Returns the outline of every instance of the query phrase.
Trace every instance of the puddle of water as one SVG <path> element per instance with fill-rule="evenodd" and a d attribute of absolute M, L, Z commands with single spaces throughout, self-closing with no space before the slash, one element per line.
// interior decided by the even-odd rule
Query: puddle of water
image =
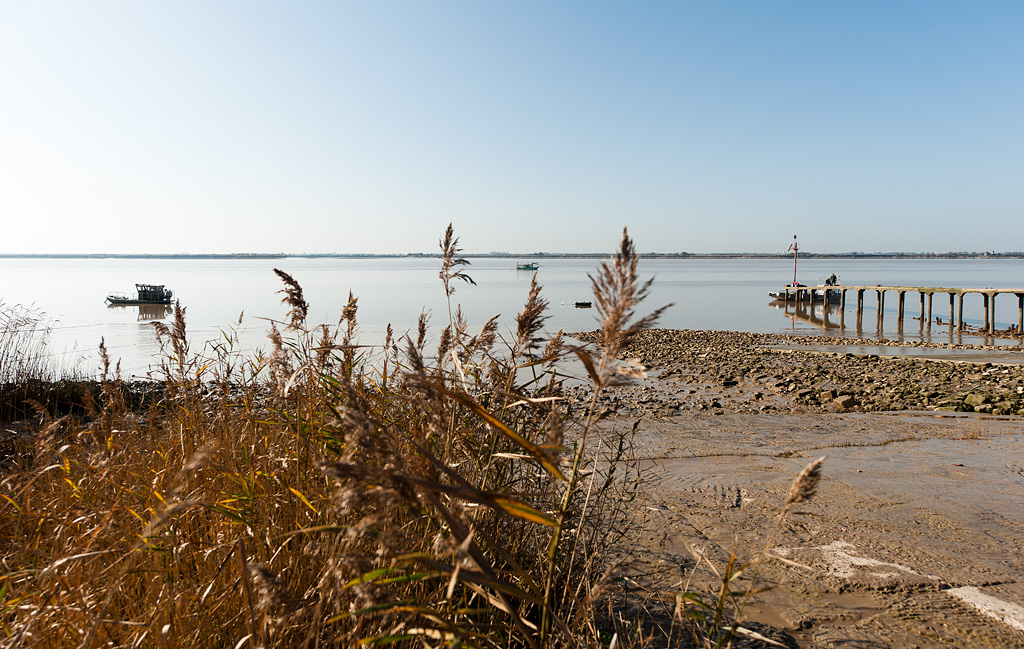
<path fill-rule="evenodd" d="M 838 353 L 847 353 L 863 356 L 870 355 L 970 362 L 1002 364 L 1024 364 L 1024 353 L 1011 351 L 913 347 L 854 345 L 780 345 L 771 347 L 772 349 L 799 350 Z"/>

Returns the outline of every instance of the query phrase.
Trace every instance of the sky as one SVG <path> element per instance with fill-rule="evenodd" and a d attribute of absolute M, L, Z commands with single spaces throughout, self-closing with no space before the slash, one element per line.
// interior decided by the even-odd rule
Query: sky
<path fill-rule="evenodd" d="M 0 253 L 432 253 L 450 221 L 466 252 L 601 252 L 615 249 L 625 225 L 641 252 L 785 252 L 795 233 L 806 252 L 947 251 L 1024 251 L 1024 3 L 944 1 L 760 2 L 445 1 L 48 1 L 0 1 Z"/>

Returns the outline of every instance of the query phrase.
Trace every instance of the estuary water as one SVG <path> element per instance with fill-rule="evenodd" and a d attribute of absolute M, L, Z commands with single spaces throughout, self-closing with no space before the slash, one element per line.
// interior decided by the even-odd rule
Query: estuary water
<path fill-rule="evenodd" d="M 134 283 L 165 284 L 185 308 L 192 351 L 200 351 L 207 341 L 223 340 L 223 331 L 237 329 L 238 347 L 248 351 L 267 346 L 268 319 L 285 320 L 287 309 L 280 301 L 282 284 L 272 269 L 284 269 L 301 284 L 310 307 L 308 324 L 336 324 L 351 291 L 358 299 L 359 339 L 363 344 L 379 344 L 389 322 L 397 333 L 414 332 L 420 311 L 427 311 L 435 334 L 448 322 L 448 307 L 439 277 L 440 261 L 434 257 L 395 258 L 159 259 L 88 259 L 36 258 L 0 259 L 0 300 L 4 305 L 30 307 L 45 314 L 51 328 L 49 352 L 57 365 L 93 374 L 98 366 L 98 345 L 103 338 L 112 358 L 121 361 L 123 375 L 143 376 L 155 366 L 159 350 L 152 323 L 171 320 L 170 308 L 150 306 L 108 307 L 103 300 L 110 292 L 134 293 Z M 838 308 L 832 308 L 826 324 L 821 305 L 811 311 L 782 308 L 767 296 L 793 278 L 791 259 L 645 259 L 640 262 L 641 277 L 655 277 L 651 295 L 638 314 L 672 302 L 659 326 L 682 329 L 717 329 L 773 333 L 820 334 L 957 342 L 957 336 L 943 326 L 921 327 L 917 294 L 907 295 L 904 330 L 896 331 L 896 298 L 887 295 L 882 330 L 876 328 L 876 298 L 866 294 L 862 331 L 855 331 L 855 295 L 849 295 L 842 331 Z M 1024 286 L 1024 259 L 801 259 L 797 279 L 810 286 L 835 273 L 845 285 L 891 285 L 1014 288 Z M 532 272 L 515 270 L 515 258 L 474 258 L 465 269 L 477 285 L 458 282 L 452 303 L 461 305 L 473 331 L 497 313 L 506 336 L 511 338 L 516 316 L 526 299 Z M 592 301 L 589 274 L 595 274 L 600 259 L 541 259 L 537 277 L 550 304 L 548 330 L 580 331 L 596 328 L 596 311 L 574 307 L 576 301 Z M 1011 295 L 996 299 L 996 326 L 1003 329 L 1017 322 L 1017 299 Z M 964 316 L 968 324 L 981 325 L 983 315 L 981 295 L 965 297 Z M 932 314 L 947 320 L 948 300 L 938 295 Z M 980 343 L 982 339 L 963 336 L 962 343 Z"/>

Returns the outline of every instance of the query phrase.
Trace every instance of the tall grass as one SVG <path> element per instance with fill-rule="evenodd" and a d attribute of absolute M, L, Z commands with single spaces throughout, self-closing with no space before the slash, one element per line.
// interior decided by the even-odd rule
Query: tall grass
<path fill-rule="evenodd" d="M 39 310 L 18 305 L 9 306 L 0 301 L 0 422 L 6 423 L 29 417 L 41 410 L 65 413 L 81 400 L 81 386 L 79 382 L 83 375 L 78 364 L 68 364 L 64 357 L 53 354 L 51 346 L 51 334 L 54 323 L 47 315 Z M 6 430 L 0 433 L 0 446 L 6 447 L 6 439 L 12 431 Z M 6 452 L 0 448 L 0 457 Z"/>
<path fill-rule="evenodd" d="M 279 269 L 287 320 L 272 323 L 268 352 L 246 359 L 235 352 L 232 337 L 198 352 L 189 349 L 185 308 L 176 305 L 171 325 L 157 327 L 164 351 L 160 400 L 140 410 L 125 403 L 118 374 L 105 357 L 100 393 L 86 404 L 86 416 L 49 418 L 11 455 L 0 489 L 0 645 L 7 647 L 312 647 L 369 645 L 511 647 L 605 647 L 615 631 L 597 607 L 613 576 L 609 550 L 625 533 L 639 478 L 629 458 L 628 432 L 616 435 L 596 428 L 596 399 L 600 391 L 637 371 L 614 359 L 624 335 L 655 320 L 633 316 L 649 285 L 639 282 L 633 243 L 624 231 L 619 251 L 592 279 L 606 347 L 596 355 L 544 333 L 546 303 L 535 275 L 512 336 L 501 336 L 496 318 L 472 333 L 456 303 L 432 350 L 425 314 L 414 331 L 365 345 L 357 339 L 358 300 L 352 295 L 336 325 L 311 324 L 300 282 Z M 579 359 L 595 386 L 594 400 L 583 419 L 567 419 L 563 410 L 560 362 L 568 353 Z M 451 301 L 455 280 L 471 282 L 450 226 L 441 241 L 441 288 Z"/>
<path fill-rule="evenodd" d="M 53 363 L 49 354 L 49 344 L 50 324 L 45 314 L 37 310 L 23 307 L 19 305 L 9 306 L 0 301 L 0 384 L 24 382 L 29 379 L 52 380 L 58 378 L 59 368 Z"/>

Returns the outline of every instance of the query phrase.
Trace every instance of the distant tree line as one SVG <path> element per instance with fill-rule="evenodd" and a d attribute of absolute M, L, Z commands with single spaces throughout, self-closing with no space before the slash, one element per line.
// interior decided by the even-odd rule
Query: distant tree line
<path fill-rule="evenodd" d="M 0 253 L 0 258 L 109 259 L 265 259 L 298 258 L 434 258 L 438 253 L 413 252 L 398 254 L 352 253 L 228 253 L 174 254 L 110 253 L 51 254 L 33 253 L 22 254 Z M 1017 259 L 1024 258 L 1024 252 L 975 252 L 960 251 L 956 252 L 870 252 L 818 253 L 798 252 L 799 259 L 834 259 L 853 258 L 876 259 L 915 259 L 1004 258 Z M 679 252 L 667 253 L 647 252 L 639 255 L 646 258 L 681 258 L 704 259 L 733 258 L 793 258 L 791 253 L 701 253 Z M 499 252 L 462 255 L 468 258 L 515 258 L 519 259 L 598 258 L 608 257 L 611 253 L 601 252 L 585 253 L 537 252 L 519 254 Z"/>

